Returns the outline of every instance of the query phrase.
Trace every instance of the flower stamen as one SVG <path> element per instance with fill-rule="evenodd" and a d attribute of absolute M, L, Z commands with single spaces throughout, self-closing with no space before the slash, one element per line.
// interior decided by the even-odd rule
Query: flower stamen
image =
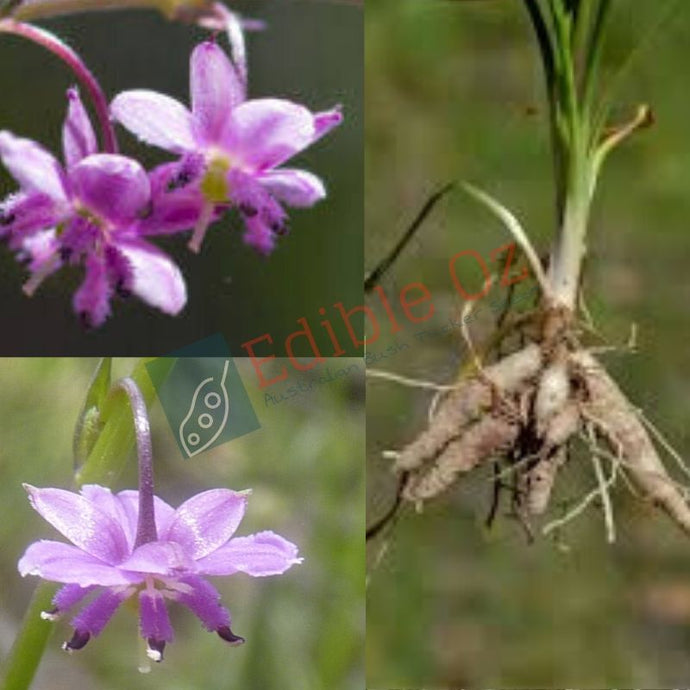
<path fill-rule="evenodd" d="M 245 643 L 245 638 L 234 634 L 231 630 L 229 626 L 222 626 L 216 630 L 217 634 L 224 640 L 232 646 L 239 646 Z"/>
<path fill-rule="evenodd" d="M 70 640 L 63 643 L 62 648 L 65 651 L 69 653 L 82 649 L 87 644 L 91 637 L 90 633 L 82 631 L 76 630 Z"/>

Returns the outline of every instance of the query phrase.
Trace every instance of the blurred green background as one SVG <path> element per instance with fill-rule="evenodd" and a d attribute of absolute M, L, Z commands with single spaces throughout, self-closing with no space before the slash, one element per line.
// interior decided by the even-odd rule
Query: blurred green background
<path fill-rule="evenodd" d="M 606 546 L 601 510 L 591 509 L 563 533 L 561 546 L 542 538 L 530 547 L 517 524 L 503 517 L 490 535 L 481 527 L 489 504 L 488 474 L 472 478 L 425 507 L 423 515 L 405 514 L 388 538 L 371 546 L 367 597 L 367 678 L 369 687 L 683 687 L 690 676 L 690 543 L 665 517 L 634 500 L 620 483 L 613 494 L 618 543 Z M 439 0 L 368 0 L 366 18 L 366 143 L 365 264 L 371 269 L 388 250 L 433 189 L 450 179 L 467 179 L 489 190 L 519 216 L 540 250 L 547 251 L 553 227 L 553 189 L 537 50 L 520 1 L 446 2 Z M 689 58 L 690 6 L 678 1 L 664 24 L 650 35 L 670 3 L 615 0 L 606 64 L 607 78 L 630 50 L 643 41 L 622 83 L 616 114 L 623 119 L 640 101 L 652 104 L 657 125 L 638 136 L 607 162 L 595 206 L 584 291 L 597 324 L 610 344 L 624 344 L 633 321 L 639 325 L 639 353 L 607 355 L 605 362 L 630 397 L 659 426 L 686 458 L 690 458 L 690 222 L 690 104 L 685 66 Z M 409 282 L 422 281 L 434 295 L 435 319 L 392 336 L 388 327 L 368 353 L 375 367 L 438 382 L 450 381 L 465 350 L 457 332 L 414 336 L 421 329 L 439 329 L 461 306 L 448 275 L 448 259 L 460 250 L 475 249 L 488 261 L 491 250 L 509 241 L 502 227 L 460 193 L 444 201 L 382 284 L 391 299 Z M 394 490 L 388 462 L 381 459 L 381 451 L 411 441 L 424 425 L 431 394 L 370 378 L 367 388 L 368 520 L 383 512 Z M 589 460 L 580 456 L 562 475 L 552 517 L 594 485 Z M 492 321 L 479 313 L 474 333 L 479 338 Z"/>
<path fill-rule="evenodd" d="M 364 584 L 363 575 L 364 480 L 360 460 L 363 455 L 363 368 L 358 360 L 339 360 L 338 367 L 351 367 L 349 375 L 327 385 L 314 385 L 308 392 L 275 406 L 266 406 L 249 361 L 235 360 L 263 428 L 190 460 L 183 459 L 159 404 L 151 412 L 157 494 L 175 506 L 197 492 L 214 487 L 254 490 L 238 535 L 270 528 L 298 544 L 305 561 L 281 577 L 253 578 L 242 575 L 213 579 L 233 617 L 233 630 L 247 638 L 246 645 L 230 649 L 218 637 L 203 630 L 197 618 L 181 607 L 169 607 L 176 638 L 166 651 L 166 659 L 146 676 L 138 673 L 138 620 L 131 607 L 123 606 L 100 636 L 71 657 L 60 650 L 61 641 L 70 637 L 69 618 L 57 623 L 33 687 L 55 690 L 82 687 L 90 690 L 162 688 L 169 690 L 249 688 L 265 690 L 290 688 L 359 690 L 363 685 Z M 0 648 L 5 656 L 37 580 L 18 576 L 15 564 L 29 543 L 41 538 L 61 538 L 31 509 L 21 483 L 70 488 L 72 472 L 71 446 L 73 427 L 96 361 L 88 359 L 1 359 L 0 364 L 0 501 L 2 505 L 0 577 Z M 114 489 L 136 487 L 136 462 L 132 459 Z M 135 361 L 124 359 L 114 361 L 114 376 L 128 375 Z M 291 378 L 291 384 L 305 383 L 324 372 L 320 368 Z"/>
<path fill-rule="evenodd" d="M 294 100 L 318 111 L 342 103 L 345 121 L 336 131 L 291 161 L 288 166 L 308 168 L 324 180 L 330 196 L 312 209 L 290 210 L 290 233 L 269 258 L 261 257 L 243 244 L 240 220 L 231 214 L 211 229 L 200 256 L 186 250 L 187 234 L 155 241 L 177 260 L 188 282 L 189 303 L 179 318 L 165 315 L 135 299 L 113 302 L 114 314 L 101 329 L 86 333 L 72 311 L 71 299 L 82 278 L 82 269 L 65 270 L 47 280 L 31 300 L 20 292 L 27 273 L 6 247 L 0 247 L 1 355 L 162 355 L 217 332 L 222 334 L 236 356 L 246 355 L 240 344 L 268 332 L 274 339 L 273 353 L 284 353 L 283 342 L 301 316 L 313 317 L 317 343 L 328 345 L 328 339 L 318 326 L 318 309 L 342 300 L 347 307 L 361 303 L 362 241 L 363 96 L 362 91 L 363 49 L 362 8 L 351 4 L 305 0 L 239 0 L 231 6 L 248 17 L 265 20 L 268 29 L 248 36 L 250 97 L 280 97 Z M 188 64 L 190 51 L 209 32 L 169 22 L 154 11 L 128 11 L 78 15 L 40 22 L 74 47 L 99 79 L 109 99 L 123 89 L 148 88 L 164 92 L 188 103 Z M 65 110 L 65 90 L 75 79 L 59 60 L 25 40 L 3 35 L 0 41 L 0 127 L 41 142 L 53 151 L 60 151 L 60 133 Z M 163 152 L 137 144 L 130 134 L 118 129 L 123 152 L 135 155 L 147 167 L 172 158 Z M 0 198 L 16 188 L 4 169 L 0 171 Z M 296 342 L 297 353 L 311 355 L 301 342 Z"/>

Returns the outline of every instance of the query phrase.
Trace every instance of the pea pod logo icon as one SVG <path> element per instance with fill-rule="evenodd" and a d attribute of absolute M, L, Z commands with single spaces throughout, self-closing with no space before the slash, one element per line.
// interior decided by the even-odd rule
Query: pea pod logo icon
<path fill-rule="evenodd" d="M 229 416 L 229 403 L 226 380 L 230 360 L 225 360 L 222 375 L 218 381 L 216 377 L 209 377 L 199 383 L 193 394 L 189 409 L 179 426 L 179 438 L 186 455 L 190 458 L 202 452 L 212 445 L 224 430 Z"/>

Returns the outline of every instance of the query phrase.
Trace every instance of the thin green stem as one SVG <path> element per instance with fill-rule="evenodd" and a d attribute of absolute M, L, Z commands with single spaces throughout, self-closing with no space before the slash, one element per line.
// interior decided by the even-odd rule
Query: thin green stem
<path fill-rule="evenodd" d="M 557 188 L 560 192 L 557 200 L 558 216 L 558 231 L 551 254 L 549 270 L 550 295 L 556 303 L 574 310 L 585 251 L 585 240 L 594 183 L 591 161 L 589 112 L 583 108 L 578 86 L 576 52 L 578 41 L 582 41 L 582 36 L 577 36 L 579 22 L 587 21 L 586 12 L 577 14 L 561 0 L 549 0 L 553 38 L 557 87 L 555 91 L 554 116 L 556 123 L 554 147 L 555 155 L 562 156 L 561 176 L 557 181 Z"/>
<path fill-rule="evenodd" d="M 571 47 L 576 71 L 578 91 L 582 104 L 582 98 L 584 78 L 584 68 L 588 58 L 587 53 L 590 41 L 589 41 L 592 24 L 592 16 L 599 0 L 581 0 L 578 5 L 577 11 L 573 18 L 574 24 L 572 35 Z"/>
<path fill-rule="evenodd" d="M 611 0 L 600 0 L 589 37 L 583 76 L 582 99 L 584 109 L 589 113 L 593 110 L 595 91 L 597 85 L 604 42 L 603 36 L 612 6 Z"/>
<path fill-rule="evenodd" d="M 559 223 L 562 216 L 565 194 L 565 182 L 566 150 L 564 138 L 559 130 L 559 112 L 557 96 L 557 84 L 555 47 L 551 32 L 540 6 L 538 0 L 524 0 L 526 9 L 532 25 L 539 48 L 544 73 L 549 116 L 556 198 L 556 218 Z"/>
<path fill-rule="evenodd" d="M 26 690 L 31 684 L 49 639 L 54 629 L 54 625 L 40 617 L 41 612 L 49 609 L 57 586 L 52 583 L 42 582 L 37 585 L 25 614 L 23 623 L 7 657 L 3 662 L 2 685 L 2 690 Z"/>
<path fill-rule="evenodd" d="M 573 30 L 572 19 L 558 2 L 553 2 L 552 11 L 557 60 L 558 78 L 559 103 L 566 121 L 569 138 L 573 139 L 579 126 L 579 113 L 578 98 L 575 74 L 575 63 L 572 52 L 572 34 Z"/>

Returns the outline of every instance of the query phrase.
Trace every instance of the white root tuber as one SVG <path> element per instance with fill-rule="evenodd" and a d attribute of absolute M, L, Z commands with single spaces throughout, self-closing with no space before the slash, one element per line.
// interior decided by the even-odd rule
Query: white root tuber
<path fill-rule="evenodd" d="M 542 458 L 521 477 L 520 487 L 524 494 L 524 504 L 531 515 L 542 515 L 548 506 L 551 494 L 559 468 L 565 463 L 567 454 L 565 446 L 559 446 L 553 454 Z"/>
<path fill-rule="evenodd" d="M 496 392 L 511 394 L 527 381 L 538 374 L 542 363 L 542 354 L 538 345 L 530 344 L 521 350 L 486 368 L 478 375 L 461 384 L 440 403 L 432 424 L 411 443 L 401 451 L 395 465 L 396 471 L 410 471 L 423 466 L 426 462 L 434 460 L 456 438 L 460 435 L 461 430 L 484 416 L 491 407 Z"/>
<path fill-rule="evenodd" d="M 537 433 L 541 437 L 545 434 L 552 419 L 563 409 L 570 397 L 569 373 L 565 359 L 560 358 L 544 369 L 540 376 L 534 406 L 534 411 Z"/>
<path fill-rule="evenodd" d="M 574 400 L 569 400 L 562 408 L 550 421 L 547 429 L 544 435 L 544 447 L 549 450 L 565 444 L 580 428 L 581 415 L 578 405 Z"/>
<path fill-rule="evenodd" d="M 613 452 L 622 458 L 630 476 L 646 496 L 665 511 L 685 532 L 690 533 L 690 507 L 684 497 L 668 474 L 650 438 L 639 417 L 617 385 L 590 352 L 580 350 L 571 355 L 571 362 L 580 369 L 587 391 L 587 400 L 581 404 L 583 415 L 595 424 L 600 434 L 612 447 Z"/>
<path fill-rule="evenodd" d="M 505 418 L 488 415 L 468 428 L 457 440 L 453 440 L 437 457 L 434 464 L 428 471 L 411 475 L 403 490 L 403 498 L 415 502 L 434 497 L 452 485 L 459 474 L 469 472 L 488 458 L 502 451 L 514 443 L 519 433 L 518 425 Z"/>

